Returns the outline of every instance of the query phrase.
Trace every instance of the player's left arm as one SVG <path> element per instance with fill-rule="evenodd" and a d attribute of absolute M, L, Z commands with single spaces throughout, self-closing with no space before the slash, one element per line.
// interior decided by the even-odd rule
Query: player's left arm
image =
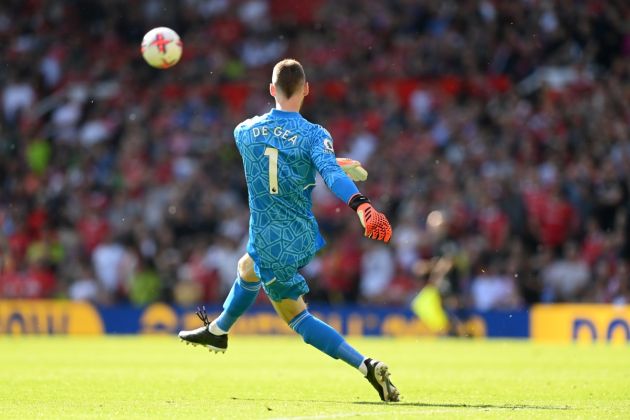
<path fill-rule="evenodd" d="M 365 236 L 377 240 L 388 242 L 391 237 L 392 231 L 391 225 L 385 216 L 373 208 L 368 198 L 362 195 L 354 183 L 341 168 L 336 159 L 332 139 L 327 130 L 320 127 L 313 137 L 310 151 L 312 161 L 328 187 L 337 197 L 356 211 L 360 221 L 365 230 Z"/>

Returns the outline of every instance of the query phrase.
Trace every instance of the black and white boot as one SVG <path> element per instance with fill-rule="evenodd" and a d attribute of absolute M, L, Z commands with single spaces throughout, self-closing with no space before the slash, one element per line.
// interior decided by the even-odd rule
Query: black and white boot
<path fill-rule="evenodd" d="M 195 346 L 200 345 L 207 347 L 210 351 L 214 351 L 216 353 L 226 351 L 228 346 L 228 335 L 226 334 L 218 335 L 214 334 L 209 331 L 210 323 L 208 320 L 205 306 L 197 310 L 196 315 L 203 321 L 204 326 L 198 328 L 193 330 L 186 331 L 184 330 L 180 331 L 178 335 L 180 339 L 186 342 L 186 344 L 191 344 Z"/>
<path fill-rule="evenodd" d="M 367 373 L 366 378 L 377 391 L 382 401 L 389 402 L 399 402 L 399 392 L 390 380 L 389 378 L 390 374 L 387 365 L 382 362 L 368 358 L 363 361 L 367 369 Z"/>

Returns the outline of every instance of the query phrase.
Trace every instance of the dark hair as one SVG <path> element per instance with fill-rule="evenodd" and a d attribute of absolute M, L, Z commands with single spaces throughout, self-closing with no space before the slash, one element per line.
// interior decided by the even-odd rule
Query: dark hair
<path fill-rule="evenodd" d="M 277 63 L 274 67 L 272 75 L 272 82 L 281 92 L 287 99 L 292 97 L 295 92 L 305 83 L 305 74 L 302 66 L 296 59 L 284 59 Z"/>

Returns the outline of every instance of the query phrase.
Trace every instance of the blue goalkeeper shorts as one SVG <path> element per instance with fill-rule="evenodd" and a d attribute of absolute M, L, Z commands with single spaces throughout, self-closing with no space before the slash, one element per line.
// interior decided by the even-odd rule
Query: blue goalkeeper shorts
<path fill-rule="evenodd" d="M 309 263 L 313 256 L 309 256 L 295 264 L 285 264 L 274 263 L 269 267 L 261 266 L 254 261 L 254 269 L 256 274 L 261 281 L 263 288 L 270 299 L 276 302 L 285 299 L 297 300 L 301 296 L 309 292 L 309 288 L 304 277 L 297 271 Z"/>

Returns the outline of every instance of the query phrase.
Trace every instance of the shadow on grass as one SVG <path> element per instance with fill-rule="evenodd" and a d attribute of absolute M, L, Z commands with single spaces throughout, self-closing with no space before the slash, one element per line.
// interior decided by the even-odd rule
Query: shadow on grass
<path fill-rule="evenodd" d="M 241 401 L 271 401 L 289 403 L 289 402 L 312 403 L 352 404 L 357 405 L 378 405 L 380 406 L 389 405 L 397 407 L 416 407 L 439 408 L 460 408 L 483 409 L 526 410 L 572 410 L 572 407 L 568 406 L 537 405 L 519 404 L 478 404 L 456 403 L 435 403 L 413 402 L 405 402 L 389 403 L 370 401 L 341 401 L 319 400 L 297 400 L 265 398 L 249 398 L 231 397 L 232 400 Z"/>
<path fill-rule="evenodd" d="M 399 402 L 397 403 L 391 403 L 391 405 L 399 406 L 422 407 L 445 408 L 462 408 L 485 409 L 495 409 L 518 410 L 522 409 L 539 410 L 571 410 L 572 408 L 568 406 L 533 405 L 521 404 L 478 404 L 456 403 L 434 403 L 412 402 Z M 358 401 L 351 404 L 366 405 L 383 405 L 383 402 L 365 401 Z"/>

